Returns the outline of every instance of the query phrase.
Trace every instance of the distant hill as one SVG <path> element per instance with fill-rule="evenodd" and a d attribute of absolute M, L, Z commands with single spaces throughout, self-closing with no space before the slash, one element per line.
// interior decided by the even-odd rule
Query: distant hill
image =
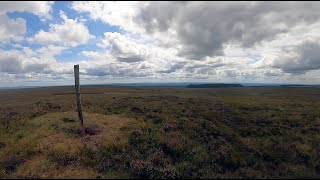
<path fill-rule="evenodd" d="M 319 88 L 320 86 L 320 85 L 310 85 L 296 84 L 287 84 L 285 85 L 279 85 L 282 87 L 312 87 Z"/>
<path fill-rule="evenodd" d="M 214 84 L 191 84 L 185 87 L 192 88 L 210 88 L 225 87 L 244 87 L 243 85 L 239 84 L 227 84 L 221 83 L 218 83 Z"/>

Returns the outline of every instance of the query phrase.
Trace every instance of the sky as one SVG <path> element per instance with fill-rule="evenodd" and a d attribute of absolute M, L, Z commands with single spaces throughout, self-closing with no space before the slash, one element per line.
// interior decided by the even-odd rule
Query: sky
<path fill-rule="evenodd" d="M 80 64 L 80 83 L 85 84 L 163 82 L 192 82 L 289 83 L 320 84 L 320 2 L 257 2 L 253 1 L 243 2 L 203 2 L 193 1 L 183 2 L 165 1 L 159 2 L 109 1 L 105 2 L 67 1 L 58 1 L 54 2 L 44 1 L 11 2 L 1 1 L 0 6 L 0 87 L 19 86 L 33 86 L 70 85 L 74 83 L 73 65 Z"/>

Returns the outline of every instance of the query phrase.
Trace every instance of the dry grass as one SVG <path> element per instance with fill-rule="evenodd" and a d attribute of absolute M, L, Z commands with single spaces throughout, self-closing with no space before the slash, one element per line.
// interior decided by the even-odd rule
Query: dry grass
<path fill-rule="evenodd" d="M 27 155 L 19 165 L 9 177 L 34 178 L 95 178 L 100 175 L 93 169 L 86 167 L 78 163 L 80 150 L 85 147 L 94 150 L 98 150 L 100 146 L 109 146 L 117 144 L 126 144 L 128 139 L 120 129 L 129 125 L 130 121 L 128 118 L 118 115 L 105 115 L 94 113 L 90 113 L 84 112 L 85 126 L 87 132 L 85 137 L 80 137 L 78 130 L 77 112 L 56 112 L 54 113 L 50 113 L 37 117 L 27 122 L 24 129 L 16 133 L 22 136 L 16 145 L 11 147 L 10 149 L 15 149 L 19 153 L 24 151 L 25 143 L 29 144 L 31 141 L 35 142 L 30 155 Z M 13 153 L 8 151 L 1 151 L 3 156 Z M 67 122 L 63 121 L 64 119 L 75 120 L 75 121 Z M 19 145 L 21 149 L 17 148 Z"/>

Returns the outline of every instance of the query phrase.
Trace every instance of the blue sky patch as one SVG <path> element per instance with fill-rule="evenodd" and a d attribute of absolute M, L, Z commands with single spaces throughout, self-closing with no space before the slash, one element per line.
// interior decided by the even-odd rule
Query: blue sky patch
<path fill-rule="evenodd" d="M 25 38 L 32 38 L 41 30 L 48 32 L 50 28 L 50 24 L 62 24 L 63 21 L 60 16 L 60 11 L 63 11 L 66 16 L 70 19 L 78 19 L 78 23 L 81 18 L 86 19 L 86 21 L 82 23 L 88 28 L 90 34 L 96 36 L 90 40 L 85 44 L 80 45 L 73 47 L 69 47 L 61 52 L 60 54 L 55 56 L 58 62 L 67 62 L 81 60 L 88 60 L 91 58 L 81 55 L 81 51 L 98 51 L 102 49 L 96 46 L 98 45 L 100 39 L 104 37 L 104 32 L 116 32 L 123 33 L 121 29 L 117 26 L 113 26 L 105 23 L 100 20 L 93 20 L 90 18 L 88 13 L 79 13 L 71 8 L 72 1 L 56 1 L 53 5 L 50 13 L 51 17 L 50 19 L 45 19 L 45 21 L 41 21 L 40 17 L 30 12 L 13 12 L 7 13 L 8 17 L 11 19 L 21 18 L 26 20 L 26 29 Z M 45 46 L 34 42 L 28 42 L 26 39 L 18 43 L 23 47 L 28 47 L 34 50 L 40 49 L 40 48 Z M 1 49 L 6 50 L 16 49 L 17 50 L 22 50 L 22 47 L 17 47 L 10 43 L 1 44 Z M 56 45 L 61 46 L 61 44 L 57 43 L 50 43 Z"/>

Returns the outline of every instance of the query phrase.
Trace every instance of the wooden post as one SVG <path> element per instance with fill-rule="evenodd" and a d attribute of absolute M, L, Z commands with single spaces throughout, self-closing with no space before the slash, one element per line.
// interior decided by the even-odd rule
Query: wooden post
<path fill-rule="evenodd" d="M 75 84 L 76 95 L 77 101 L 77 110 L 79 118 L 80 124 L 81 137 L 82 136 L 86 135 L 85 134 L 85 130 L 83 124 L 83 117 L 82 113 L 81 96 L 80 90 L 79 75 L 79 65 L 74 65 Z"/>

